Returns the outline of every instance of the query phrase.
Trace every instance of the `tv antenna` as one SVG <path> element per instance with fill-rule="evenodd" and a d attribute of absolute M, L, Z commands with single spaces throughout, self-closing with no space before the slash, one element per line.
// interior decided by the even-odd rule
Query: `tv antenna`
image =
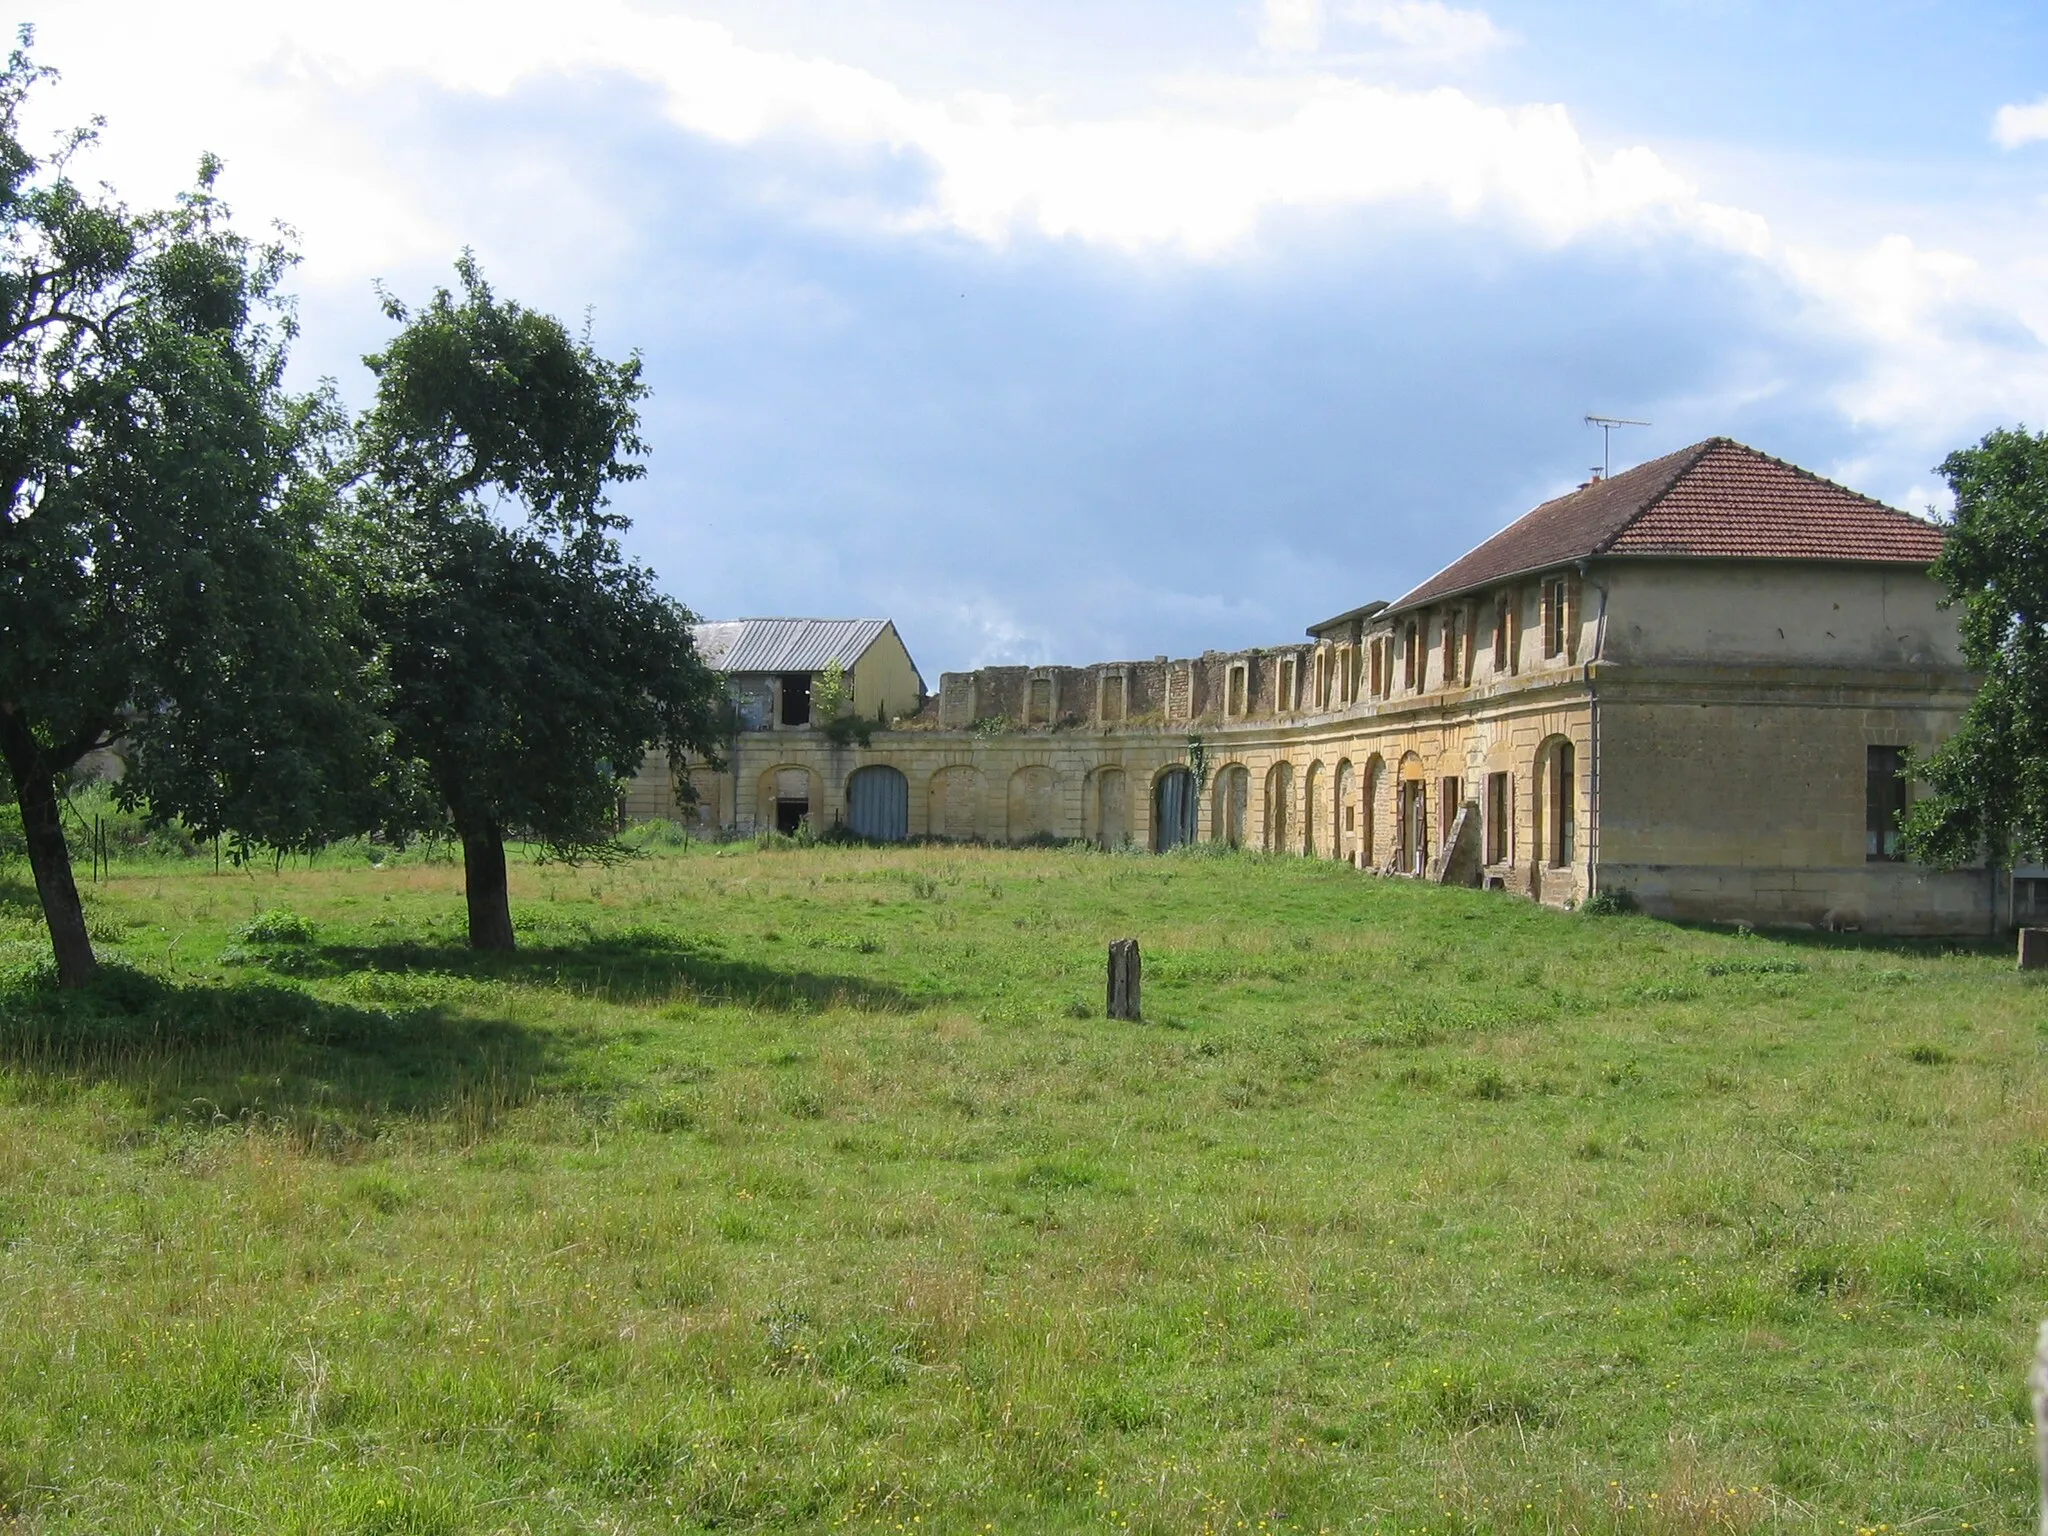
<path fill-rule="evenodd" d="M 1610 444 L 1612 430 L 1619 427 L 1647 427 L 1654 424 L 1642 421 L 1589 414 L 1583 418 L 1586 425 L 1599 427 L 1603 434 L 1603 452 L 1602 479 L 1607 478 L 1611 472 Z"/>

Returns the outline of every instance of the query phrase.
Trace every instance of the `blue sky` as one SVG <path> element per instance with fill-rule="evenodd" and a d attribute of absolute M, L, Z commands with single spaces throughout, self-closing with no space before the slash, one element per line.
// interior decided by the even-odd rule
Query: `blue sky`
<path fill-rule="evenodd" d="M 635 550 L 703 614 L 891 615 L 927 674 L 991 661 L 1112 659 L 1291 640 L 1311 620 L 1406 588 L 1599 461 L 1589 410 L 1653 421 L 1616 439 L 1617 465 L 1723 432 L 1917 511 L 1942 500 L 1935 463 L 1995 424 L 2048 419 L 2048 6 L 1958 3 L 1764 4 L 1733 0 L 1460 4 L 1439 0 L 990 0 L 588 0 L 573 9 L 514 0 L 282 8 L 255 0 L 77 1 L 34 9 L 40 55 L 66 77 L 43 106 L 47 126 L 104 112 L 108 129 L 90 168 L 138 204 L 166 198 L 210 148 L 245 224 L 284 219 L 301 233 L 299 370 L 363 397 L 361 357 L 385 336 L 371 282 L 423 295 L 466 243 L 503 293 L 592 324 L 601 348 L 643 352 L 651 382 L 649 478 L 622 495 Z"/>

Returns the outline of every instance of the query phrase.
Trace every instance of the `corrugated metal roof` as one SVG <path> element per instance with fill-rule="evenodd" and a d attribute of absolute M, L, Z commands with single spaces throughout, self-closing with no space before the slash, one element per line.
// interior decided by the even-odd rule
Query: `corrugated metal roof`
<path fill-rule="evenodd" d="M 733 673 L 819 671 L 832 660 L 851 668 L 889 625 L 886 619 L 757 618 L 706 622 L 692 628 L 699 652 L 713 669 Z"/>

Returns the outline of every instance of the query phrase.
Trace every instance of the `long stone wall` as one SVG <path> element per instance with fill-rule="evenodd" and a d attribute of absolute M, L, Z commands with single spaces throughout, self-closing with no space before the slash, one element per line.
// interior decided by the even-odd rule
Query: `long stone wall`
<path fill-rule="evenodd" d="M 1929 628 L 1932 600 L 1916 586 L 1864 572 L 1808 572 L 1794 594 L 1823 617 L 1811 640 L 1744 595 L 1757 584 L 1700 568 L 1630 586 L 1634 570 L 1568 578 L 1568 601 L 1553 614 L 1529 582 L 1489 605 L 1467 601 L 1345 625 L 1307 645 L 1080 667 L 994 667 L 947 675 L 925 713 L 863 746 L 836 747 L 812 729 L 745 732 L 722 770 L 689 769 L 698 826 L 738 836 L 804 819 L 823 829 L 849 816 L 851 776 L 869 766 L 901 774 L 908 837 L 1012 843 L 1048 838 L 1155 849 L 1161 781 L 1174 773 L 1199 782 L 1194 838 L 1341 861 L 1365 871 L 1488 884 L 1557 906 L 1625 888 L 1656 916 L 1922 932 L 1987 933 L 2001 917 L 1998 883 L 1987 870 L 1941 873 L 1863 857 L 1866 755 L 1873 746 L 1929 748 L 1951 734 L 1975 683 Z M 629 815 L 677 815 L 667 764 L 654 760 L 633 787 Z M 1679 659 L 1646 641 L 1660 604 L 1699 631 Z"/>

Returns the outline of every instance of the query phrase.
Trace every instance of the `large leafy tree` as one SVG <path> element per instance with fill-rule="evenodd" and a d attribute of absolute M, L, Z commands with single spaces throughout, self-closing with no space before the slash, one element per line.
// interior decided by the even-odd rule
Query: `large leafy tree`
<path fill-rule="evenodd" d="M 574 859 L 611 847 L 621 785 L 654 743 L 680 759 L 718 755 L 722 690 L 694 649 L 688 610 L 659 592 L 650 571 L 622 556 L 616 538 L 626 521 L 607 510 L 607 486 L 641 476 L 637 405 L 646 394 L 637 357 L 609 362 L 551 317 L 497 298 L 468 252 L 457 263 L 461 293 L 441 290 L 415 312 L 387 294 L 386 311 L 402 328 L 386 350 L 366 360 L 377 378 L 376 401 L 361 424 L 360 561 L 368 573 L 365 613 L 381 642 L 396 749 L 424 793 L 399 808 L 404 830 L 451 829 L 463 845 L 470 941 L 478 949 L 513 949 L 505 848 L 507 836 L 532 838 L 556 856 Z"/>
<path fill-rule="evenodd" d="M 2021 428 L 1993 430 L 1977 446 L 1952 452 L 1939 467 L 1956 495 L 1954 525 L 1933 570 L 1962 609 L 1960 628 L 1965 657 L 1984 679 L 1956 734 L 1918 768 L 1932 792 L 1913 806 L 1904 829 L 1906 846 L 1919 858 L 1953 867 L 1987 854 L 1997 863 L 2048 850 L 2048 436 Z"/>
<path fill-rule="evenodd" d="M 44 158 L 23 146 L 17 115 L 45 72 L 29 59 L 27 33 L 0 73 L 0 752 L 11 779 L 62 985 L 82 986 L 96 969 L 59 817 L 64 779 L 90 753 L 120 743 L 123 797 L 158 819 L 181 818 L 197 832 L 301 846 L 372 810 L 368 712 L 319 541 L 327 498 L 307 452 L 333 414 L 321 401 L 289 398 L 281 383 L 291 325 L 276 296 L 289 253 L 239 237 L 211 189 L 218 164 L 203 161 L 198 186 L 167 211 L 139 215 L 77 186 L 69 168 L 93 131 L 76 132 Z"/>

